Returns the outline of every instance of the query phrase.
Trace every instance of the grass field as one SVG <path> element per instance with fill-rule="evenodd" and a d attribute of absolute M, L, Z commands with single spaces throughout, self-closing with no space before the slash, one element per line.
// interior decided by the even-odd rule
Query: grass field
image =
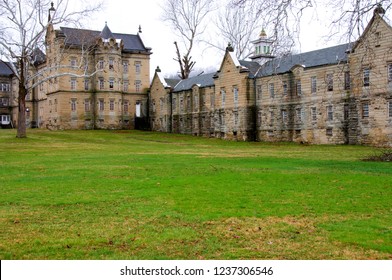
<path fill-rule="evenodd" d="M 392 163 L 364 162 L 360 159 L 375 152 L 375 148 L 356 146 L 309 146 L 284 143 L 277 144 L 233 142 L 187 136 L 133 131 L 59 131 L 29 130 L 27 139 L 16 139 L 14 130 L 0 131 L 0 259 L 392 259 Z"/>

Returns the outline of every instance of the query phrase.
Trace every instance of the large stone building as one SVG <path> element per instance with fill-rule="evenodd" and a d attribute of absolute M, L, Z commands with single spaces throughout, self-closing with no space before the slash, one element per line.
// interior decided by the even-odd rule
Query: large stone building
<path fill-rule="evenodd" d="M 278 141 L 289 141 L 320 144 L 364 144 L 382 146 L 392 146 L 392 27 L 385 21 L 383 9 L 379 6 L 361 37 L 353 44 L 346 44 L 305 53 L 274 58 L 271 54 L 272 43 L 263 31 L 257 40 L 253 41 L 255 51 L 251 61 L 239 61 L 228 46 L 218 71 L 183 80 L 174 85 L 165 79 L 158 69 L 151 83 L 149 115 L 152 130 L 239 140 Z"/>
<path fill-rule="evenodd" d="M 91 129 L 95 128 L 110 129 L 130 129 L 147 126 L 147 105 L 148 91 L 150 84 L 150 62 L 151 48 L 146 47 L 141 38 L 141 27 L 136 35 L 128 34 L 112 33 L 106 23 L 102 31 L 87 30 L 62 27 L 56 29 L 53 25 L 49 25 L 46 35 L 45 42 L 46 49 L 44 53 L 38 50 L 33 54 L 36 56 L 34 69 L 31 74 L 34 78 L 32 82 L 33 89 L 29 91 L 26 100 L 26 114 L 27 126 L 54 129 Z M 12 120 L 15 126 L 17 122 L 17 87 L 12 89 L 13 95 L 9 104 L 13 107 L 12 114 Z"/>
<path fill-rule="evenodd" d="M 12 99 L 13 79 L 13 72 L 9 64 L 2 61 L 0 61 L 0 127 L 10 127 L 13 125 L 11 121 L 12 104 L 11 103 Z"/>

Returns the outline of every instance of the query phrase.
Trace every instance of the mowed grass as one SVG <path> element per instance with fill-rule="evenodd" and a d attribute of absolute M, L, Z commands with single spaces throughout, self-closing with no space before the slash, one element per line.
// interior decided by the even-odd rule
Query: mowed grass
<path fill-rule="evenodd" d="M 354 146 L 308 146 L 285 143 L 274 144 L 233 142 L 179 135 L 134 131 L 62 131 L 28 130 L 28 139 L 16 139 L 14 130 L 0 131 L 0 259 L 392 259 L 392 163 L 363 162 L 359 159 L 375 153 L 377 148 Z"/>

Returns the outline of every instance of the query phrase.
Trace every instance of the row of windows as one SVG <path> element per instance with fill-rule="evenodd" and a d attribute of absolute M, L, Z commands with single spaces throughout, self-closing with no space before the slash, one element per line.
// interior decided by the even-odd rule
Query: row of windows
<path fill-rule="evenodd" d="M 129 113 L 129 101 L 127 100 L 120 100 L 116 103 L 115 99 L 110 99 L 109 102 L 109 111 L 115 111 L 115 106 L 117 105 L 119 111 L 125 113 Z M 84 111 L 87 112 L 91 112 L 92 104 L 92 103 L 91 99 L 85 99 L 84 102 Z M 99 99 L 97 104 L 98 106 L 98 110 L 102 112 L 105 110 L 105 104 L 106 104 L 104 99 Z M 76 112 L 77 108 L 77 100 L 76 98 L 72 98 L 70 103 L 71 109 L 72 112 Z"/>
<path fill-rule="evenodd" d="M 363 102 L 361 106 L 361 117 L 364 119 L 368 118 L 370 113 L 369 102 Z M 295 108 L 295 115 L 296 121 L 301 122 L 305 121 L 305 113 L 303 108 Z M 328 105 L 326 108 L 326 121 L 334 121 L 334 109 L 332 105 Z M 310 117 L 312 122 L 317 121 L 318 117 L 317 107 L 310 107 Z M 288 111 L 285 109 L 281 109 L 281 117 L 283 122 L 286 123 L 288 122 Z M 387 116 L 392 119 L 392 101 L 387 101 Z M 349 105 L 345 103 L 344 108 L 344 120 L 348 120 L 349 116 Z M 272 122 L 275 118 L 275 113 L 272 109 L 269 113 L 269 120 Z M 259 124 L 261 124 L 262 116 L 262 111 L 259 111 Z"/>
<path fill-rule="evenodd" d="M 74 78 L 70 80 L 70 86 L 71 90 L 77 90 L 77 80 L 78 79 Z M 136 80 L 134 83 L 136 92 L 140 92 L 142 84 L 140 80 Z M 116 84 L 115 79 L 109 79 L 108 84 L 109 88 L 107 89 L 111 90 L 114 90 L 115 82 Z M 103 78 L 99 78 L 99 89 L 101 90 L 105 90 L 105 81 Z M 89 89 L 90 91 L 90 80 L 85 78 L 84 83 L 84 90 L 88 91 Z M 122 84 L 123 91 L 128 91 L 129 89 L 129 81 L 124 80 Z"/>
<path fill-rule="evenodd" d="M 110 57 L 107 63 L 107 66 L 110 71 L 114 71 L 115 65 L 115 59 Z M 140 75 L 142 65 L 141 61 L 135 61 L 134 64 L 135 73 Z M 124 73 L 128 73 L 129 71 L 129 62 L 123 59 L 122 64 L 122 69 Z M 105 68 L 105 60 L 101 58 L 98 62 L 98 69 L 100 70 L 104 70 Z M 71 57 L 70 60 L 70 66 L 74 68 L 78 67 L 77 63 L 77 58 L 75 57 Z M 84 58 L 83 63 L 84 67 L 83 65 L 84 70 L 88 70 L 88 60 Z"/>
<path fill-rule="evenodd" d="M 370 80 L 371 72 L 370 68 L 363 68 L 363 87 L 370 87 Z M 326 79 L 325 79 L 327 91 L 334 91 L 334 81 L 333 74 L 331 73 L 326 75 Z M 344 73 L 344 90 L 349 90 L 351 87 L 351 81 L 350 74 L 348 71 Z M 318 90 L 318 82 L 316 76 L 312 76 L 310 81 L 311 87 L 311 93 L 316 94 Z M 301 80 L 295 80 L 295 94 L 298 96 L 302 95 L 302 87 Z M 268 86 L 269 97 L 274 99 L 275 95 L 275 83 L 269 83 Z M 387 64 L 387 70 L 388 82 L 392 82 L 392 64 Z M 288 95 L 288 81 L 283 81 L 282 84 L 283 91 L 283 95 Z M 262 85 L 257 85 L 257 98 L 261 100 L 262 94 Z"/>

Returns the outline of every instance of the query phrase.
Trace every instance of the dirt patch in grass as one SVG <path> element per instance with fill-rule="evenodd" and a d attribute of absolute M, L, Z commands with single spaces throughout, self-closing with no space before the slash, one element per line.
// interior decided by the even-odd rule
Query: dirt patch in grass
<path fill-rule="evenodd" d="M 351 260 L 360 259 L 387 259 L 391 257 L 387 254 L 355 246 L 354 245 L 344 244 L 330 240 L 327 232 L 317 227 L 317 222 L 311 218 L 285 217 L 281 218 L 277 217 L 270 217 L 266 218 L 231 218 L 221 221 L 216 221 L 208 222 L 208 225 L 213 235 L 217 236 L 220 241 L 226 245 L 225 251 L 216 252 L 224 259 L 229 259 L 236 256 L 242 256 L 246 259 L 347 259 Z"/>

